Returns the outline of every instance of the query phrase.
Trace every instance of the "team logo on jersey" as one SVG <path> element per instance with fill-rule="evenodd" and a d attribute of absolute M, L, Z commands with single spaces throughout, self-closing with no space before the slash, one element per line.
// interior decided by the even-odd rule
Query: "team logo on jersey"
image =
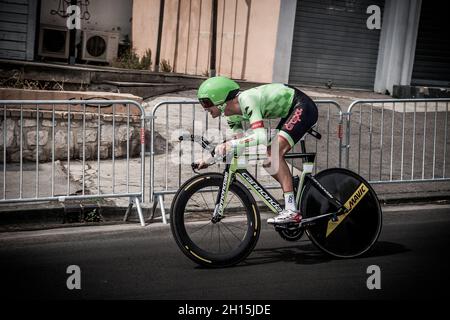
<path fill-rule="evenodd" d="M 289 121 L 285 124 L 285 128 L 290 131 L 291 130 L 292 130 L 296 123 L 300 122 L 301 121 L 301 117 L 303 112 L 303 109 L 296 109 L 293 114 Z"/>
<path fill-rule="evenodd" d="M 251 129 L 254 129 L 252 130 L 259 128 L 264 128 L 264 122 L 262 121 L 258 121 L 251 124 Z"/>

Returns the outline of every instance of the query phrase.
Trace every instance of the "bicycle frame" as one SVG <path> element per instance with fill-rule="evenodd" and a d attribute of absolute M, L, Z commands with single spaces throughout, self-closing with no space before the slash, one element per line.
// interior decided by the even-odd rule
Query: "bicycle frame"
<path fill-rule="evenodd" d="M 254 197 L 259 198 L 275 214 L 282 211 L 282 206 L 241 164 L 241 159 L 234 155 L 227 163 L 223 175 L 215 173 L 207 173 L 192 177 L 180 188 L 172 204 L 172 214 L 171 229 L 177 244 L 186 256 L 200 265 L 218 267 L 222 267 L 234 265 L 244 260 L 256 246 L 261 230 L 261 223 L 260 211 L 255 202 Z M 294 178 L 295 199 L 302 211 L 302 220 L 285 223 L 272 223 L 275 231 L 285 240 L 294 241 L 299 240 L 305 232 L 314 244 L 321 250 L 335 257 L 348 258 L 359 256 L 371 248 L 378 238 L 382 222 L 381 209 L 375 193 L 366 180 L 354 172 L 341 168 L 331 168 L 313 175 L 316 153 L 306 153 L 304 140 L 300 140 L 301 153 L 287 153 L 283 159 L 303 158 L 303 170 L 299 179 Z M 224 155 L 215 153 L 216 148 L 201 136 L 186 135 L 179 138 L 199 142 L 212 155 L 205 162 L 209 165 L 223 161 Z M 197 201 L 196 193 L 210 192 L 215 198 L 213 211 L 201 193 L 201 197 L 206 207 Z M 204 167 L 201 162 L 195 162 L 190 164 L 193 171 Z M 347 227 L 341 227 L 339 232 L 335 231 L 343 221 L 347 221 Z M 362 204 L 349 219 L 345 220 L 354 209 Z M 258 161 L 263 158 L 256 154 L 252 154 Z M 371 195 L 365 201 L 361 201 L 365 195 Z M 221 246 L 222 238 L 227 245 Z M 331 194 L 336 192 L 336 198 Z M 231 243 L 226 239 L 231 237 Z"/>
<path fill-rule="evenodd" d="M 232 182 L 236 177 L 240 178 L 240 181 L 243 181 L 247 188 L 253 191 L 266 205 L 272 212 L 277 213 L 281 212 L 283 210 L 281 205 L 250 173 L 245 169 L 238 169 L 238 157 L 233 157 L 231 164 L 227 164 L 224 173 L 224 180 L 217 196 L 215 208 L 213 216 L 213 220 L 218 221 L 223 217 L 224 203 L 226 203 L 229 187 Z M 308 178 L 318 191 L 336 207 L 337 211 L 312 218 L 302 220 L 302 224 L 311 222 L 318 219 L 331 216 L 335 217 L 346 212 L 347 209 L 341 202 L 328 192 L 312 174 L 314 167 L 314 163 L 315 153 L 293 153 L 285 155 L 285 158 L 303 158 L 307 160 L 303 163 L 303 169 L 296 195 L 296 201 L 299 206 L 303 189 L 303 188 Z"/>

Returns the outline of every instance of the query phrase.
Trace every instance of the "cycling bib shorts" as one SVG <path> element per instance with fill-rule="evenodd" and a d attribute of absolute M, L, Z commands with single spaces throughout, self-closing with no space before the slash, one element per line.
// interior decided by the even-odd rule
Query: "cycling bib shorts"
<path fill-rule="evenodd" d="M 280 120 L 280 121 L 276 128 L 278 135 L 287 140 L 292 148 L 318 120 L 318 110 L 316 104 L 304 93 L 296 88 L 290 87 L 295 90 L 294 98 L 288 115 Z"/>

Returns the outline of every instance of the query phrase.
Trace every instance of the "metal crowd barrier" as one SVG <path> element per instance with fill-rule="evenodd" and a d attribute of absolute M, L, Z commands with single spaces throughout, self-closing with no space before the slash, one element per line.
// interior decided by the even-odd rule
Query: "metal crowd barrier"
<path fill-rule="evenodd" d="M 45 201 L 57 201 L 128 197 L 128 209 L 124 216 L 126 220 L 135 203 L 141 225 L 145 225 L 140 203 L 144 201 L 145 185 L 145 120 L 150 122 L 150 145 L 149 200 L 153 203 L 152 218 L 159 204 L 163 221 L 167 224 L 164 200 L 164 196 L 173 196 L 183 182 L 193 174 L 189 164 L 202 152 L 200 147 L 192 142 L 189 151 L 183 150 L 177 139 L 181 133 L 204 135 L 217 144 L 225 140 L 221 130 L 228 127 L 224 118 L 212 119 L 195 100 L 161 102 L 146 116 L 142 105 L 130 100 L 32 100 L 0 101 L 0 159 L 2 180 L 0 191 L 0 204 Z M 346 167 L 364 176 L 372 183 L 389 183 L 431 181 L 449 181 L 450 163 L 447 159 L 449 105 L 450 99 L 387 99 L 383 100 L 357 100 L 350 105 L 347 112 L 343 112 L 339 104 L 331 100 L 316 100 L 319 110 L 319 120 L 315 129 L 322 134 L 322 140 L 306 137 L 307 150 L 317 152 L 316 171 L 331 167 Z M 266 121 L 266 126 L 272 129 L 278 124 L 277 120 Z M 290 165 L 293 173 L 301 164 L 291 160 Z M 258 163 L 254 167 L 254 175 L 258 178 Z M 267 183 L 266 188 L 279 188 L 279 186 Z M 131 113 L 130 108 L 137 108 L 137 113 Z M 131 138 L 138 135 L 138 144 Z M 214 171 L 223 169 L 220 164 Z M 106 141 L 110 143 L 110 148 L 105 146 Z"/>
<path fill-rule="evenodd" d="M 355 101 L 349 106 L 347 114 L 346 141 L 347 148 L 346 155 L 346 167 L 364 176 L 372 183 L 394 183 L 428 181 L 445 181 L 450 179 L 448 174 L 450 170 L 447 155 L 449 105 L 450 99 L 443 99 L 405 99 L 359 100 Z"/>
<path fill-rule="evenodd" d="M 140 225 L 145 225 L 140 202 L 144 201 L 145 113 L 141 105 L 135 101 L 127 100 L 4 100 L 0 102 L 0 118 L 1 122 L 0 151 L 1 175 L 0 204 L 51 201 L 81 200 L 128 197 L 128 208 L 123 219 L 127 219 L 134 203 L 137 209 Z"/>
<path fill-rule="evenodd" d="M 150 120 L 151 141 L 150 160 L 150 193 L 149 197 L 153 205 L 151 217 L 153 217 L 158 206 L 160 207 L 163 222 L 167 224 L 164 200 L 165 196 L 175 194 L 183 182 L 193 175 L 190 165 L 201 153 L 200 147 L 192 142 L 187 154 L 177 139 L 181 132 L 188 132 L 189 134 L 204 135 L 209 132 L 208 139 L 218 142 L 223 141 L 220 131 L 228 127 L 224 118 L 212 119 L 209 113 L 204 112 L 197 100 L 186 100 L 182 101 L 167 101 L 157 104 L 148 116 Z M 319 120 L 315 128 L 323 135 L 320 141 L 310 137 L 305 138 L 307 149 L 317 153 L 316 170 L 322 170 L 329 167 L 342 166 L 343 134 L 343 113 L 339 104 L 331 100 L 315 100 L 319 108 Z M 295 168 L 300 166 L 300 159 L 289 161 L 293 173 Z M 266 125 L 272 129 L 277 125 L 279 121 L 275 120 L 267 121 Z M 265 184 L 266 188 L 279 188 L 279 185 Z M 258 179 L 258 163 L 254 169 L 254 175 Z M 221 171 L 221 165 L 212 168 L 213 171 Z M 292 151 L 298 152 L 297 147 Z M 155 149 L 157 145 L 159 150 Z"/>

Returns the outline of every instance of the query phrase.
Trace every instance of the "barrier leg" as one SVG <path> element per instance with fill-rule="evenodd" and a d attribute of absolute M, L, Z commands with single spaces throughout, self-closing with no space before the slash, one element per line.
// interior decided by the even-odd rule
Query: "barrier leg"
<path fill-rule="evenodd" d="M 132 206 L 133 206 L 133 202 L 131 201 L 130 201 L 124 216 L 123 220 L 125 223 L 128 219 L 131 212 Z"/>
<path fill-rule="evenodd" d="M 150 216 L 149 217 L 147 220 L 150 221 L 153 219 L 158 205 L 158 201 L 154 200 L 153 203 L 153 205 Z"/>
<path fill-rule="evenodd" d="M 167 224 L 166 214 L 164 204 L 164 200 L 163 195 L 159 195 L 158 194 L 157 199 L 154 200 L 151 214 L 148 219 L 148 221 L 153 219 L 157 208 L 158 206 L 159 205 L 161 209 L 161 214 L 162 220 L 164 224 Z"/>
<path fill-rule="evenodd" d="M 161 214 L 162 218 L 164 224 L 167 224 L 166 215 L 164 204 L 164 202 L 163 195 L 159 195 L 158 197 L 158 201 L 160 205 L 161 210 Z"/>
<path fill-rule="evenodd" d="M 137 197 L 133 198 L 130 198 L 129 200 L 129 204 L 128 206 L 125 214 L 123 220 L 125 222 L 127 221 L 129 217 L 134 203 L 136 204 L 136 207 L 139 219 L 141 226 L 145 226 L 145 223 L 139 198 Z"/>
<path fill-rule="evenodd" d="M 142 210 L 140 203 L 140 201 L 138 197 L 137 197 L 133 199 L 135 200 L 133 201 L 135 201 L 138 214 L 141 226 L 145 227 L 145 223 L 143 215 Z"/>

